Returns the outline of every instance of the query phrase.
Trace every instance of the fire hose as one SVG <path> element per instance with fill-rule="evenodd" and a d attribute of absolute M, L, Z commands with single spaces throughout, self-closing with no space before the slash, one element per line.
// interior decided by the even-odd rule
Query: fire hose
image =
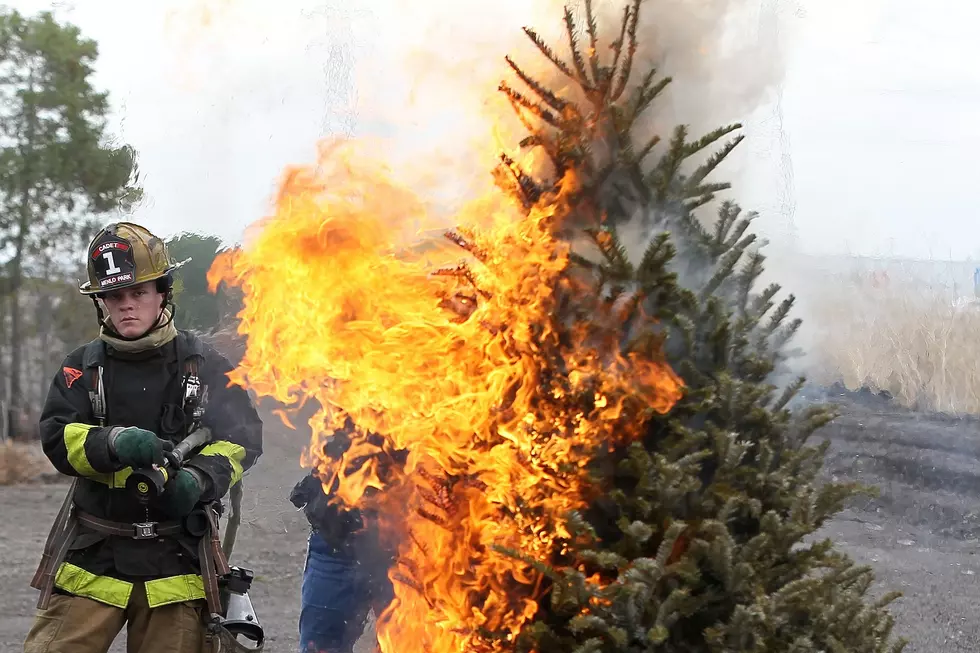
<path fill-rule="evenodd" d="M 254 576 L 252 570 L 231 565 L 229 573 L 218 578 L 222 614 L 216 616 L 218 621 L 209 626 L 215 635 L 214 653 L 250 652 L 255 653 L 264 649 L 264 631 L 253 609 L 248 593 Z M 209 428 L 197 428 L 165 455 L 165 464 L 145 469 L 133 470 L 126 483 L 126 487 L 144 506 L 161 495 L 170 476 L 178 471 L 191 454 L 212 440 Z M 230 560 L 241 519 L 242 481 L 238 481 L 229 491 L 230 507 L 226 531 L 222 544 L 224 555 Z"/>

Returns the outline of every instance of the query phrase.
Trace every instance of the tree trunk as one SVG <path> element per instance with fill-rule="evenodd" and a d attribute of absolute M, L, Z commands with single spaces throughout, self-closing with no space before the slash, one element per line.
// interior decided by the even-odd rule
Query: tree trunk
<path fill-rule="evenodd" d="M 34 70 L 30 69 L 28 76 L 23 113 L 25 124 L 25 137 L 21 152 L 22 168 L 20 203 L 17 207 L 18 227 L 14 244 L 15 250 L 9 283 L 11 290 L 11 332 L 10 336 L 11 356 L 11 377 L 10 381 L 11 407 L 13 413 L 19 417 L 25 408 L 22 387 L 22 371 L 23 323 L 19 303 L 19 295 L 23 280 L 23 262 L 32 218 L 31 189 L 34 184 L 33 165 L 35 154 L 34 149 L 37 126 L 37 117 L 34 105 Z"/>
<path fill-rule="evenodd" d="M 6 283 L 4 283 L 4 289 L 0 294 L 0 372 L 0 401 L 6 400 L 9 383 L 9 363 L 7 362 L 9 357 L 8 351 L 9 341 L 8 335 L 9 327 L 8 312 L 9 302 L 9 292 L 6 288 Z"/>
<path fill-rule="evenodd" d="M 25 200 L 22 209 L 22 217 L 15 242 L 15 253 L 11 268 L 11 293 L 9 299 L 9 307 L 11 320 L 10 341 L 11 360 L 10 377 L 10 407 L 14 415 L 19 416 L 24 407 L 22 388 L 22 350 L 24 345 L 22 336 L 23 326 L 22 316 L 19 304 L 19 295 L 22 284 L 22 264 L 28 226 L 23 216 L 23 209 L 30 209 Z"/>
<path fill-rule="evenodd" d="M 46 287 L 39 290 L 36 303 L 35 316 L 35 326 L 39 336 L 39 363 L 36 374 L 39 402 L 38 406 L 43 405 L 48 389 L 51 371 L 49 368 L 53 365 L 53 355 L 51 351 L 52 330 L 51 322 L 55 299 L 55 292 Z M 45 283 L 49 282 L 52 276 L 50 259 L 46 257 L 43 276 Z"/>
<path fill-rule="evenodd" d="M 11 425 L 9 407 L 10 386 L 9 363 L 9 321 L 6 317 L 9 313 L 9 291 L 5 284 L 4 291 L 0 296 L 0 344 L 0 370 L 5 371 L 0 376 L 0 432 L 2 441 L 9 438 Z"/>

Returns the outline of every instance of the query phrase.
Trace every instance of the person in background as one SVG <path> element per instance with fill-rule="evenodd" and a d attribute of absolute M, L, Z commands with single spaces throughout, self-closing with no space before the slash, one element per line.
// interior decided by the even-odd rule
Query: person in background
<path fill-rule="evenodd" d="M 380 542 L 378 532 L 358 509 L 347 510 L 331 503 L 315 468 L 295 485 L 288 499 L 298 508 L 302 508 L 310 525 L 310 530 L 301 591 L 301 610 L 299 622 L 299 653 L 351 653 L 355 644 L 364 632 L 369 612 L 380 615 L 393 598 L 393 589 L 387 574 L 395 558 Z M 324 455 L 337 459 L 350 447 L 349 435 L 354 423 L 349 419 L 344 430 L 336 432 L 324 448 Z"/>

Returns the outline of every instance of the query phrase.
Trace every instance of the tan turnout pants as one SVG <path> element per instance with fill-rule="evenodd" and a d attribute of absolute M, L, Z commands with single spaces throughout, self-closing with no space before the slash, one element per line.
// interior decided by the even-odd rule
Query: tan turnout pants
<path fill-rule="evenodd" d="M 204 600 L 172 604 L 150 609 L 142 583 L 134 583 L 128 607 L 121 609 L 82 597 L 53 594 L 47 609 L 39 610 L 24 645 L 24 653 L 106 653 L 123 626 L 127 625 L 127 653 L 201 653 L 204 649 L 204 630 L 203 613 L 207 610 Z"/>

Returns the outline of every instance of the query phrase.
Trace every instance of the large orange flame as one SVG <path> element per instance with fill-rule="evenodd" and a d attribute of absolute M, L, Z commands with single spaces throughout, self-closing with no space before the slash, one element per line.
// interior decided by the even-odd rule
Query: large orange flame
<path fill-rule="evenodd" d="M 292 168 L 282 184 L 274 210 L 244 247 L 221 257 L 209 273 L 212 287 L 222 282 L 242 288 L 246 300 L 239 331 L 247 336 L 247 352 L 231 380 L 286 403 L 313 397 L 323 408 L 311 421 L 314 435 L 304 464 L 317 467 L 337 502 L 364 508 L 398 552 L 390 576 L 396 597 L 377 622 L 381 651 L 440 653 L 506 648 L 538 607 L 544 585 L 529 560 L 549 562 L 568 537 L 566 515 L 587 502 L 586 465 L 597 450 L 638 436 L 647 410 L 666 412 L 680 396 L 680 381 L 655 353 L 621 355 L 615 313 L 570 277 L 568 246 L 554 235 L 568 212 L 565 199 L 576 183 L 572 175 L 563 180 L 562 191 L 524 212 L 499 193 L 470 204 L 458 217 L 449 250 L 470 260 L 447 270 L 447 250 L 417 235 L 427 225 L 423 202 L 350 145 L 322 151 L 316 166 Z M 349 449 L 337 460 L 324 456 L 323 447 L 349 417 L 356 426 Z M 525 560 L 500 551 L 523 553 Z"/>

